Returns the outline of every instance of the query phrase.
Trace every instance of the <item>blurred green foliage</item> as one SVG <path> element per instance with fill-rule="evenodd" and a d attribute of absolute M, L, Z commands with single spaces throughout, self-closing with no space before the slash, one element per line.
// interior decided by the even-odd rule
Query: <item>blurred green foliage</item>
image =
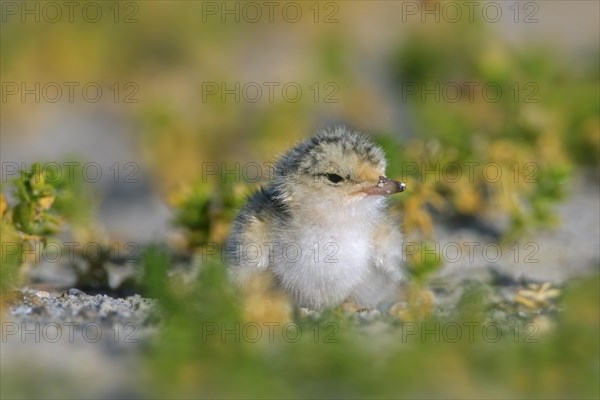
<path fill-rule="evenodd" d="M 30 268 L 41 260 L 45 260 L 46 245 L 51 242 L 55 245 L 54 249 L 59 249 L 60 262 L 71 265 L 77 278 L 75 285 L 81 288 L 110 288 L 107 262 L 112 260 L 115 254 L 128 254 L 124 249 L 114 247 L 121 245 L 117 242 L 109 244 L 103 237 L 96 232 L 91 218 L 92 212 L 97 202 L 91 189 L 83 180 L 82 167 L 84 163 L 72 161 L 63 165 L 70 165 L 68 169 L 54 168 L 55 163 L 33 163 L 29 169 L 21 169 L 18 176 L 1 189 L 1 240 L 2 252 L 0 293 L 28 282 L 27 274 Z M 90 243 L 100 250 L 99 254 L 83 250 Z M 62 241 L 68 237 L 71 246 L 64 246 Z M 71 260 L 79 260 L 84 266 L 79 265 Z M 67 235 L 59 238 L 59 234 Z"/>
<path fill-rule="evenodd" d="M 244 198 L 238 194 L 234 183 L 226 181 L 215 183 L 213 179 L 210 183 L 204 182 L 199 182 L 188 188 L 189 193 L 182 193 L 178 198 L 172 199 L 177 211 L 174 221 L 175 226 L 183 228 L 186 234 L 186 246 L 190 249 L 197 249 L 207 243 L 214 243 L 223 244 L 228 234 L 228 228 L 236 213 L 243 203 Z"/>
<path fill-rule="evenodd" d="M 26 254 L 42 250 L 50 236 L 58 233 L 62 220 L 54 205 L 57 194 L 61 188 L 56 177 L 48 174 L 39 163 L 33 163 L 31 170 L 20 170 L 20 177 L 13 180 L 15 203 L 11 208 L 4 193 L 0 193 L 1 209 L 1 219 L 2 236 L 1 241 L 2 251 L 0 292 L 4 293 L 8 289 L 19 283 L 23 277 L 23 272 L 18 270 L 27 262 Z"/>
<path fill-rule="evenodd" d="M 503 234 L 510 235 L 553 222 L 552 205 L 564 197 L 566 183 L 574 164 L 598 163 L 598 75 L 590 69 L 580 76 L 568 74 L 566 66 L 551 51 L 538 48 L 514 48 L 501 41 L 481 24 L 446 24 L 435 30 L 416 30 L 399 48 L 392 63 L 399 96 L 407 103 L 415 117 L 417 135 L 403 146 L 389 140 L 383 144 L 390 154 L 398 146 L 403 150 L 400 156 L 391 158 L 390 173 L 404 176 L 413 181 L 416 191 L 409 201 L 410 214 L 406 229 L 421 228 L 427 236 L 431 234 L 431 221 L 423 205 L 428 205 L 447 215 L 470 216 L 491 220 L 509 216 L 509 224 Z M 567 105 L 564 100 L 567 96 L 574 100 Z M 445 40 L 438 40 L 441 32 Z"/>
<path fill-rule="evenodd" d="M 47 183 L 45 174 L 42 170 L 41 164 L 35 163 L 32 167 L 31 171 L 20 171 L 21 175 L 21 179 L 15 179 L 14 183 L 16 190 L 17 203 L 12 210 L 12 221 L 17 229 L 26 234 L 39 236 L 42 240 L 44 236 L 58 233 L 59 220 L 52 212 L 51 208 L 55 200 L 56 188 L 51 184 Z"/>
<path fill-rule="evenodd" d="M 475 286 L 465 292 L 454 312 L 443 318 L 426 317 L 411 322 L 363 323 L 338 311 L 327 312 L 315 319 L 297 316 L 285 321 L 267 313 L 260 319 L 244 318 L 244 296 L 231 290 L 222 267 L 216 259 L 205 264 L 196 282 L 184 290 L 164 290 L 165 273 L 169 268 L 169 258 L 163 251 L 152 249 L 145 257 L 147 287 L 159 298 L 165 320 L 160 342 L 147 353 L 152 395 L 162 397 L 192 397 L 199 398 L 232 397 L 321 398 L 360 397 L 410 398 L 415 396 L 492 398 L 535 397 L 590 397 L 598 394 L 598 386 L 599 282 L 598 276 L 575 284 L 565 293 L 563 306 L 568 312 L 560 313 L 557 325 L 551 329 L 544 325 L 545 318 L 498 323 L 489 319 L 490 299 L 487 286 Z"/>

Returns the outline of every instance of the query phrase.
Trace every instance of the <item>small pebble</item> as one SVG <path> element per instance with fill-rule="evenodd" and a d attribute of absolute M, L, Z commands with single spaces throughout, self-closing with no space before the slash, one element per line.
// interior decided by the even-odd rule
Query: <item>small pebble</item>
<path fill-rule="evenodd" d="M 320 318 L 321 315 L 318 311 L 303 307 L 299 307 L 298 311 L 299 311 L 300 316 L 304 318 L 316 319 Z"/>
<path fill-rule="evenodd" d="M 380 311 L 375 309 L 371 310 L 364 309 L 362 310 L 357 311 L 358 316 L 363 320 L 366 321 L 372 321 L 381 316 L 381 312 Z"/>
<path fill-rule="evenodd" d="M 300 307 L 299 306 L 298 311 L 301 317 L 305 317 L 309 315 L 310 310 L 308 308 L 304 307 Z"/>
<path fill-rule="evenodd" d="M 36 295 L 35 295 L 31 297 L 30 297 L 29 301 L 33 306 L 40 307 L 44 305 L 42 298 L 41 298 Z"/>
<path fill-rule="evenodd" d="M 86 294 L 82 291 L 76 288 L 72 288 L 68 290 L 68 294 L 74 296 L 79 296 L 84 295 Z"/>

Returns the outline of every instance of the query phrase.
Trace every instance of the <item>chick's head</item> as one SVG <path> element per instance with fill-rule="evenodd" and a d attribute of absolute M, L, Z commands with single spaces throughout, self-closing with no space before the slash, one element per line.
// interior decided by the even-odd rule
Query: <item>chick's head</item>
<path fill-rule="evenodd" d="M 381 203 L 384 196 L 405 190 L 404 185 L 385 177 L 386 160 L 382 149 L 371 141 L 367 136 L 340 127 L 321 132 L 303 142 L 286 153 L 278 162 L 275 169 L 275 181 L 279 188 L 283 198 L 291 202 L 311 202 L 342 207 L 362 201 Z"/>

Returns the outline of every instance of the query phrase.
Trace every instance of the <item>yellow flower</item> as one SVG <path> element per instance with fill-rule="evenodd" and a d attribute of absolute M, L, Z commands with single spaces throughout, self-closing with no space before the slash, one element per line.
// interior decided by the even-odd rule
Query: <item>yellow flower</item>
<path fill-rule="evenodd" d="M 531 309 L 550 306 L 550 300 L 560 296 L 560 290 L 552 287 L 550 282 L 546 282 L 541 285 L 533 283 L 529 284 L 527 289 L 522 289 L 518 291 L 514 301 L 521 304 Z"/>

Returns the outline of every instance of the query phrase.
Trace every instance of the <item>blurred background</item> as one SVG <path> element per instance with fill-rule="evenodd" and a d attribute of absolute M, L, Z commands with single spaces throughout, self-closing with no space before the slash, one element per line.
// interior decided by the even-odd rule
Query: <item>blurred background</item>
<path fill-rule="evenodd" d="M 3 290 L 28 281 L 129 295 L 139 290 L 131 282 L 145 245 L 161 244 L 182 264 L 193 264 L 207 244 L 221 244 L 227 236 L 230 221 L 246 196 L 269 179 L 270 166 L 284 150 L 323 127 L 340 122 L 368 134 L 385 149 L 389 162 L 387 176 L 401 178 L 410 189 L 392 202 L 408 241 L 419 245 L 408 261 L 417 281 L 477 273 L 490 262 L 479 250 L 474 260 L 463 257 L 457 262 L 423 257 L 429 244 L 439 254 L 447 243 L 492 243 L 505 250 L 501 261 L 492 263 L 505 274 L 561 285 L 571 278 L 597 276 L 599 263 L 600 205 L 598 165 L 600 149 L 599 78 L 599 2 L 590 1 L 501 1 L 203 2 L 199 1 L 47 2 L 1 1 L 1 132 L 3 243 L 100 243 L 103 249 L 122 248 L 121 256 L 90 263 L 81 253 L 78 267 L 19 256 L 3 261 Z M 343 351 L 326 349 L 321 370 L 309 362 L 273 381 L 253 370 L 259 356 L 246 349 L 216 348 L 200 363 L 201 353 L 169 358 L 170 347 L 148 356 L 154 372 L 181 384 L 160 386 L 166 393 L 216 395 L 218 387 L 198 378 L 209 365 L 222 365 L 208 376 L 223 385 L 233 376 L 229 394 L 305 396 L 372 393 L 396 397 L 424 394 L 482 396 L 489 388 L 496 396 L 598 394 L 598 375 L 580 388 L 571 363 L 583 362 L 592 374 L 600 372 L 596 345 L 593 359 L 586 359 L 579 348 L 566 353 L 562 369 L 555 366 L 562 359 L 551 350 L 581 328 L 576 324 L 587 318 L 585 338 L 598 338 L 597 306 L 585 308 L 576 299 L 573 307 L 581 311 L 566 329 L 555 334 L 540 354 L 528 348 L 511 351 L 493 370 L 509 380 L 506 387 L 487 376 L 468 377 L 484 365 L 474 354 L 461 361 L 462 348 L 394 350 L 427 370 L 441 354 L 443 361 L 432 374 L 459 371 L 432 387 L 430 379 L 413 377 L 405 365 L 392 364 L 381 379 L 412 381 L 405 393 L 373 376 L 361 378 L 357 365 L 374 362 L 370 352 L 342 356 Z M 312 348 L 281 349 L 274 365 L 284 366 Z M 184 354 L 194 341 L 194 323 L 179 322 L 191 332 L 175 335 Z M 513 371 L 530 356 L 537 372 L 524 378 Z M 30 170 L 39 161 L 45 181 L 36 190 L 35 174 L 22 177 L 20 170 Z M 295 384 L 301 379 L 316 380 L 311 390 Z M 19 178 L 31 183 L 18 190 L 12 186 Z M 3 359 L 2 373 L 15 361 L 16 357 Z M 218 299 L 187 299 L 179 301 L 225 302 Z M 597 284 L 585 289 L 597 297 Z M 498 347 L 482 354 L 497 356 Z M 162 297 L 151 289 L 143 295 Z"/>

